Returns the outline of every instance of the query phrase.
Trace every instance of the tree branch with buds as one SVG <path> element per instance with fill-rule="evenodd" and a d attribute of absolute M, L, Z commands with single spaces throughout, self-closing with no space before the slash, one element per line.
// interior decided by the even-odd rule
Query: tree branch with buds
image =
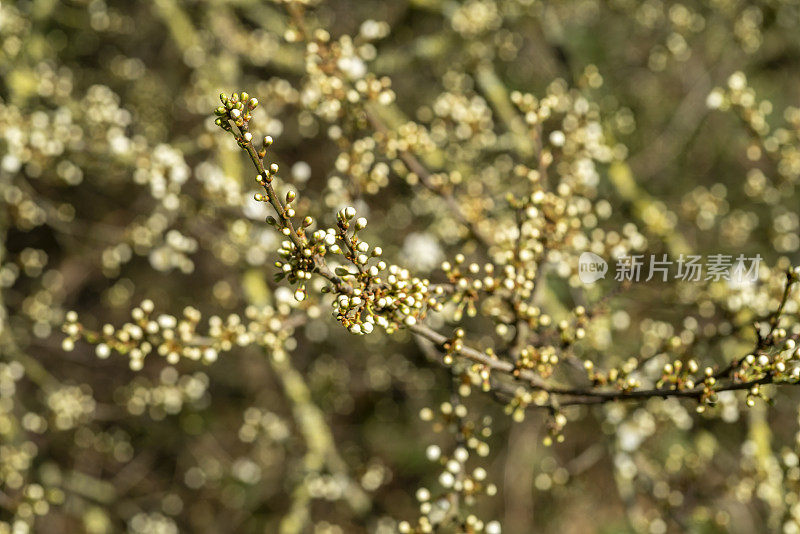
<path fill-rule="evenodd" d="M 440 310 L 453 291 L 446 286 L 411 276 L 407 270 L 394 265 L 389 266 L 382 260 L 380 247 L 372 247 L 359 238 L 358 232 L 366 227 L 367 221 L 362 217 L 356 219 L 355 209 L 348 207 L 337 213 L 337 227 L 310 231 L 315 221 L 306 216 L 300 226 L 294 225 L 295 211 L 291 206 L 297 195 L 290 191 L 283 201 L 276 194 L 273 184 L 279 170 L 277 165 L 265 163 L 266 154 L 273 141 L 270 137 L 265 138 L 260 149 L 255 147 L 250 129 L 251 113 L 259 103 L 245 93 L 220 96 L 222 104 L 216 111 L 216 124 L 231 134 L 250 158 L 257 172 L 256 181 L 264 190 L 254 198 L 271 205 L 277 217 L 270 216 L 267 220 L 286 238 L 279 251 L 283 259 L 275 264 L 280 269 L 279 276 L 298 286 L 295 292 L 296 300 L 304 300 L 307 289 L 306 284 L 314 273 L 327 280 L 335 297 L 333 304 L 337 319 L 354 334 L 369 334 L 377 324 L 390 333 L 405 327 L 413 334 L 432 343 L 443 354 L 442 365 L 451 366 L 456 360 L 468 362 L 471 372 L 487 391 L 495 389 L 511 399 L 511 404 L 523 409 L 530 406 L 557 410 L 566 406 L 673 397 L 697 399 L 702 405 L 715 403 L 716 393 L 723 391 L 748 390 L 750 396 L 759 396 L 763 385 L 798 383 L 800 367 L 787 364 L 799 358 L 795 348 L 799 335 L 778 328 L 783 309 L 798 278 L 797 270 L 789 271 L 779 306 L 769 320 L 769 332 L 758 340 L 754 351 L 720 370 L 708 367 L 701 372 L 693 359 L 684 365 L 680 360 L 665 366 L 662 378 L 655 388 L 639 388 L 635 381 L 613 380 L 614 389 L 603 387 L 608 381 L 599 379 L 590 361 L 586 361 L 586 371 L 594 386 L 586 388 L 556 385 L 543 377 L 522 354 L 498 354 L 491 350 L 479 350 L 464 343 L 465 332 L 459 328 L 452 338 L 439 333 L 423 323 L 427 312 Z M 329 258 L 339 255 L 356 270 L 329 266 Z"/>

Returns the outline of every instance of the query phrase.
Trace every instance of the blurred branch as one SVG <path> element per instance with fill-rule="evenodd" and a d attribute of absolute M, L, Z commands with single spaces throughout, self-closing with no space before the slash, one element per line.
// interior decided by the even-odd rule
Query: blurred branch
<path fill-rule="evenodd" d="M 492 241 L 474 221 L 464 213 L 460 205 L 451 192 L 433 183 L 431 172 L 427 169 L 413 153 L 407 150 L 399 150 L 399 156 L 411 172 L 417 176 L 425 188 L 442 198 L 450 211 L 460 223 L 467 227 L 473 237 L 477 240 L 487 249 L 492 246 Z M 367 106 L 365 110 L 369 121 L 377 132 L 384 133 L 388 130 L 376 111 L 374 106 Z"/>
<path fill-rule="evenodd" d="M 337 451 L 333 435 L 322 411 L 313 401 L 311 392 L 303 377 L 294 367 L 288 354 L 283 351 L 266 355 L 271 367 L 281 383 L 285 396 L 291 407 L 293 417 L 298 426 L 307 448 L 303 461 L 304 475 L 310 473 L 320 473 L 326 470 L 347 483 L 343 493 L 350 507 L 359 515 L 368 511 L 371 505 L 370 498 L 350 476 L 346 464 Z M 310 491 L 304 480 L 300 480 L 292 493 L 292 504 L 280 524 L 280 534 L 298 534 L 304 531 L 309 521 Z M 264 305 L 271 292 L 263 279 L 253 270 L 253 276 L 246 276 L 247 286 L 244 291 L 251 304 Z M 295 322 L 295 324 L 287 324 L 286 328 L 292 329 L 303 323 Z"/>
<path fill-rule="evenodd" d="M 491 62 L 487 60 L 481 60 L 475 69 L 475 75 L 477 83 L 505 125 L 512 137 L 514 149 L 524 160 L 528 160 L 535 155 L 534 141 L 525 134 L 527 130 L 524 121 L 515 110 L 506 86 L 497 74 Z"/>

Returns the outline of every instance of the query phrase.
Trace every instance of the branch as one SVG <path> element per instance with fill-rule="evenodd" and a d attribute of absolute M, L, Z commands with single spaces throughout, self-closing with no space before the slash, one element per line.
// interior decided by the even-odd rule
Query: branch
<path fill-rule="evenodd" d="M 250 157 L 258 173 L 257 180 L 266 193 L 266 199 L 276 212 L 281 233 L 290 238 L 296 249 L 293 253 L 296 262 L 309 261 L 313 263 L 313 271 L 329 281 L 337 293 L 349 302 L 358 299 L 358 306 L 365 306 L 370 319 L 382 313 L 417 336 L 431 342 L 444 354 L 443 365 L 451 363 L 453 357 L 463 357 L 477 365 L 486 385 L 493 387 L 517 400 L 527 396 L 522 402 L 552 409 L 570 405 L 592 405 L 615 401 L 645 400 L 656 397 L 692 398 L 704 402 L 710 400 L 720 391 L 750 390 L 752 395 L 759 395 L 758 385 L 796 383 L 798 376 L 786 374 L 785 364 L 777 358 L 771 359 L 764 353 L 775 345 L 778 323 L 793 285 L 799 278 L 798 272 L 789 270 L 779 306 L 769 321 L 770 329 L 767 337 L 759 337 L 754 352 L 760 356 L 750 354 L 735 360 L 728 366 L 715 372 L 709 368 L 704 371 L 704 375 L 696 376 L 697 370 L 666 370 L 661 381 L 672 385 L 640 390 L 624 385 L 613 391 L 597 387 L 577 388 L 552 384 L 532 369 L 520 367 L 513 355 L 501 358 L 492 351 L 480 351 L 463 343 L 460 333 L 453 340 L 416 320 L 424 317 L 424 311 L 413 314 L 388 304 L 379 304 L 375 310 L 362 302 L 371 296 L 374 307 L 380 294 L 406 297 L 405 286 L 390 286 L 366 270 L 365 262 L 356 261 L 356 238 L 347 236 L 348 221 L 356 215 L 344 209 L 339 215 L 339 231 L 335 234 L 350 254 L 345 256 L 359 268 L 354 282 L 346 281 L 333 272 L 325 260 L 325 248 L 307 239 L 303 230 L 297 231 L 291 219 L 295 212 L 279 199 L 271 183 L 278 166 L 273 164 L 267 169 L 264 164 L 266 148 L 273 141 L 266 137 L 264 149 L 258 152 L 252 144 L 252 135 L 248 132 L 249 112 L 258 103 L 243 92 L 241 101 L 236 93 L 230 100 L 224 95 L 220 96 L 226 108 L 218 108 L 217 124 L 231 132 Z M 419 295 L 427 300 L 427 306 L 441 306 L 431 294 L 427 281 L 423 281 Z M 785 343 L 796 343 L 800 334 L 788 335 L 784 332 L 781 337 Z M 359 322 L 362 311 L 359 307 L 354 320 L 359 328 L 353 332 L 363 333 Z M 425 169 L 408 153 L 407 158 L 413 168 Z M 346 327 L 352 325 L 346 311 L 340 319 Z M 493 378 L 492 373 L 513 379 L 511 383 Z M 534 400 L 529 394 L 537 392 L 546 393 L 545 397 Z M 437 296 L 446 292 L 438 286 Z M 356 231 L 367 224 L 356 224 Z M 405 320 L 399 319 L 392 314 L 401 314 Z M 287 205 L 295 197 L 287 197 Z M 739 372 L 744 362 L 747 366 Z M 386 331 L 394 331 L 390 325 Z"/>

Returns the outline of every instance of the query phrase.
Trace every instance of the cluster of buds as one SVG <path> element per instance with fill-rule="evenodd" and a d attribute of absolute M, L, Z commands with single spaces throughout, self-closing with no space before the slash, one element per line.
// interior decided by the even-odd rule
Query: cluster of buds
<path fill-rule="evenodd" d="M 186 307 L 181 318 L 167 314 L 156 314 L 154 303 L 148 298 L 131 311 L 131 320 L 120 327 L 107 323 L 98 331 L 85 327 L 79 320 L 76 312 L 68 312 L 63 330 L 67 336 L 62 343 L 62 349 L 69 351 L 73 349 L 77 340 L 82 339 L 95 346 L 96 355 L 104 360 L 114 352 L 128 356 L 131 369 L 137 371 L 143 368 L 146 357 L 153 354 L 163 357 L 169 365 L 176 365 L 182 358 L 209 363 L 215 362 L 222 353 L 228 352 L 235 347 L 242 347 L 254 344 L 280 350 L 288 337 L 290 329 L 286 329 L 289 311 L 283 307 L 275 308 L 268 306 L 260 308 L 253 306 L 247 308 L 244 321 L 240 315 L 232 314 L 224 319 L 218 316 L 210 316 L 205 334 L 198 330 L 202 315 L 196 308 Z"/>
<path fill-rule="evenodd" d="M 497 486 L 487 481 L 488 474 L 485 468 L 479 466 L 469 467 L 476 459 L 486 457 L 489 453 L 489 446 L 485 441 L 491 434 L 491 418 L 485 417 L 478 423 L 469 419 L 467 407 L 458 401 L 441 403 L 436 414 L 432 408 L 424 408 L 420 413 L 420 418 L 424 421 L 432 422 L 436 432 L 446 430 L 456 437 L 456 444 L 450 453 L 444 453 L 439 445 L 429 445 L 426 450 L 426 459 L 442 467 L 437 481 L 442 490 L 437 494 L 424 487 L 417 489 L 416 496 L 419 503 L 420 516 L 414 525 L 404 520 L 398 526 L 399 532 L 409 534 L 434 532 L 441 528 L 456 524 L 468 525 L 468 532 L 492 534 L 501 534 L 500 522 L 494 521 L 485 522 L 473 514 L 464 514 L 461 505 L 471 506 L 479 495 L 494 496 L 497 492 Z"/>
<path fill-rule="evenodd" d="M 239 429 L 238 434 L 239 439 L 245 443 L 252 443 L 262 436 L 272 444 L 286 441 L 291 437 L 291 433 L 289 424 L 276 414 L 256 407 L 250 407 L 245 410 L 243 416 L 243 422 Z"/>
<path fill-rule="evenodd" d="M 349 283 L 352 290 L 349 294 L 339 294 L 333 304 L 338 320 L 354 334 L 369 334 L 376 324 L 391 333 L 402 326 L 413 326 L 424 317 L 428 309 L 441 309 L 441 304 L 435 295 L 442 292 L 441 288 L 432 289 L 429 280 L 412 277 L 409 271 L 396 265 L 388 265 L 381 259 L 382 251 L 380 247 L 370 247 L 369 243 L 360 239 L 358 233 L 368 225 L 364 217 L 355 218 L 356 212 L 354 208 L 346 207 L 337 214 L 338 225 L 335 234 L 328 232 L 323 239 L 331 240 L 334 235 L 336 241 L 331 247 L 331 252 L 341 254 L 357 270 L 353 272 L 344 267 L 337 268 L 336 273 Z M 352 225 L 353 229 L 352 236 L 347 232 Z"/>
<path fill-rule="evenodd" d="M 118 390 L 116 395 L 130 414 L 137 416 L 147 412 L 150 417 L 155 420 L 163 419 L 167 415 L 179 414 L 185 405 L 198 405 L 205 395 L 209 384 L 208 376 L 204 373 L 200 372 L 184 375 L 180 375 L 174 367 L 165 367 L 159 374 L 158 382 L 154 384 L 148 379 L 139 375 L 132 383 Z"/>
<path fill-rule="evenodd" d="M 621 365 L 604 370 L 600 370 L 596 368 L 594 363 L 591 359 L 584 360 L 583 365 L 589 379 L 595 386 L 599 386 L 612 385 L 623 391 L 631 390 L 639 386 L 639 382 L 637 378 L 634 374 L 639 366 L 639 361 L 635 358 L 629 358 Z"/>
<path fill-rule="evenodd" d="M 565 438 L 563 431 L 568 421 L 566 416 L 562 411 L 556 410 L 551 410 L 550 417 L 548 417 L 546 425 L 547 435 L 543 438 L 542 443 L 546 446 L 551 446 L 555 442 L 560 443 L 564 442 Z"/>
<path fill-rule="evenodd" d="M 753 196 L 764 196 L 771 197 L 773 188 L 779 185 L 794 187 L 800 178 L 800 153 L 797 148 L 800 138 L 800 108 L 788 107 L 783 111 L 784 126 L 772 129 L 768 117 L 773 111 L 773 104 L 768 100 L 759 100 L 755 91 L 748 83 L 746 75 L 738 70 L 728 78 L 726 87 L 716 87 L 708 95 L 706 103 L 709 108 L 724 111 L 732 110 L 745 125 L 753 140 L 746 149 L 747 158 L 756 163 L 765 158 L 774 164 L 776 173 L 769 173 L 781 180 L 783 184 L 768 184 L 764 173 L 753 169 L 749 175 L 747 192 Z"/>
<path fill-rule="evenodd" d="M 251 98 L 247 92 L 234 93 L 229 97 L 224 93 L 220 93 L 219 97 L 222 105 L 216 108 L 214 112 L 217 117 L 215 124 L 225 130 L 230 132 L 232 129 L 231 123 L 235 124 L 238 128 L 246 128 L 246 126 L 252 118 L 252 112 L 258 105 L 258 100 L 255 98 Z M 248 141 L 252 140 L 252 136 L 246 140 Z"/>
<path fill-rule="evenodd" d="M 538 375 L 545 378 L 551 376 L 555 368 L 558 364 L 560 360 L 557 348 L 551 345 L 544 345 L 539 347 L 529 346 L 522 348 L 516 361 L 514 373 L 517 377 L 522 369 L 530 369 L 535 370 Z"/>
<path fill-rule="evenodd" d="M 463 328 L 457 328 L 454 332 L 453 337 L 443 344 L 444 351 L 443 362 L 448 366 L 453 364 L 456 357 L 459 357 L 464 347 L 464 339 L 466 334 Z"/>
<path fill-rule="evenodd" d="M 38 433 L 47 429 L 42 417 L 33 412 L 17 415 L 13 401 L 17 393 L 17 384 L 25 375 L 24 368 L 18 362 L 0 363 L 0 439 L 0 493 L 3 499 L 3 515 L 0 519 L 0 533 L 30 532 L 37 517 L 46 515 L 51 507 L 63 504 L 65 496 L 63 491 L 57 488 L 44 486 L 36 482 L 33 468 L 38 460 L 39 448 L 33 440 L 28 439 L 22 430 Z M 87 418 L 95 405 L 85 402 L 84 391 L 80 391 L 78 402 L 74 404 L 75 396 L 54 390 L 49 397 L 58 429 L 66 428 L 77 419 Z"/>
<path fill-rule="evenodd" d="M 65 496 L 63 490 L 46 488 L 36 482 L 25 485 L 9 497 L 10 502 L 14 503 L 13 516 L 10 521 L 0 520 L 0 534 L 11 534 L 31 532 L 36 519 L 48 514 L 52 506 L 60 506 L 64 504 Z M 11 454 L 15 451 L 7 451 Z"/>
<path fill-rule="evenodd" d="M 715 87 L 708 95 L 706 103 L 709 108 L 724 111 L 732 111 L 743 124 L 750 138 L 745 154 L 754 165 L 747 173 L 744 190 L 747 195 L 771 206 L 771 217 L 770 238 L 775 249 L 781 252 L 792 253 L 800 249 L 800 239 L 798 235 L 798 219 L 791 206 L 786 205 L 780 200 L 790 196 L 800 184 L 800 108 L 793 106 L 786 107 L 783 112 L 783 124 L 773 129 L 769 116 L 774 112 L 772 101 L 765 99 L 760 100 L 743 72 L 737 71 L 728 78 L 726 87 Z"/>
<path fill-rule="evenodd" d="M 383 160 L 377 152 L 378 144 L 373 136 L 368 136 L 346 144 L 337 157 L 334 166 L 337 171 L 344 174 L 351 181 L 357 183 L 362 190 L 369 194 L 374 195 L 390 183 L 389 177 L 392 169 L 387 162 Z M 332 128 L 328 133 L 338 141 L 341 132 L 340 128 Z"/>
<path fill-rule="evenodd" d="M 666 386 L 678 390 L 693 390 L 697 385 L 695 376 L 699 369 L 698 362 L 694 359 L 690 359 L 685 362 L 678 360 L 664 365 L 661 380 L 656 384 L 660 387 Z"/>
<path fill-rule="evenodd" d="M 87 385 L 80 386 L 70 385 L 62 385 L 47 394 L 47 406 L 52 411 L 53 425 L 57 430 L 68 430 L 76 427 L 91 420 L 94 414 L 96 403 L 93 397 L 91 388 Z"/>
<path fill-rule="evenodd" d="M 504 408 L 504 412 L 511 417 L 513 421 L 519 423 L 525 420 L 526 410 L 531 407 L 547 406 L 550 402 L 551 398 L 550 394 L 544 391 L 532 391 L 524 387 L 520 386 L 513 391 L 513 395 Z"/>
<path fill-rule="evenodd" d="M 394 101 L 395 95 L 391 88 L 391 80 L 387 77 L 378 77 L 368 71 L 367 62 L 374 56 L 375 50 L 372 44 L 364 43 L 359 46 L 350 36 L 345 35 L 334 41 L 326 30 L 318 29 L 310 35 L 304 33 L 300 36 L 306 39 L 305 69 L 308 76 L 303 92 L 305 100 L 304 104 L 324 120 L 334 122 L 369 101 L 375 101 L 382 105 L 388 105 Z M 370 32 L 378 39 L 384 32 Z"/>

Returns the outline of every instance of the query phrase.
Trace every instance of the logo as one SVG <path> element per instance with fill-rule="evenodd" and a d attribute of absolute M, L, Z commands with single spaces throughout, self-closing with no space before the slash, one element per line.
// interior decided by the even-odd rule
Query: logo
<path fill-rule="evenodd" d="M 724 254 L 694 255 L 681 254 L 677 260 L 670 260 L 667 254 L 649 255 L 649 263 L 645 254 L 619 256 L 616 260 L 614 281 L 623 282 L 648 282 L 652 280 L 666 282 L 670 279 L 691 282 L 717 282 L 726 281 L 731 288 L 742 289 L 759 282 L 759 266 L 762 260 L 761 256 L 748 257 L 743 254 L 737 256 Z M 578 265 L 579 279 L 585 284 L 591 284 L 606 276 L 608 269 L 607 261 L 596 254 L 587 251 L 580 255 Z"/>
<path fill-rule="evenodd" d="M 595 282 L 600 279 L 604 278 L 608 270 L 608 265 L 606 261 L 598 255 L 591 252 L 583 252 L 579 259 L 579 277 L 582 282 L 586 284 L 590 284 Z"/>

